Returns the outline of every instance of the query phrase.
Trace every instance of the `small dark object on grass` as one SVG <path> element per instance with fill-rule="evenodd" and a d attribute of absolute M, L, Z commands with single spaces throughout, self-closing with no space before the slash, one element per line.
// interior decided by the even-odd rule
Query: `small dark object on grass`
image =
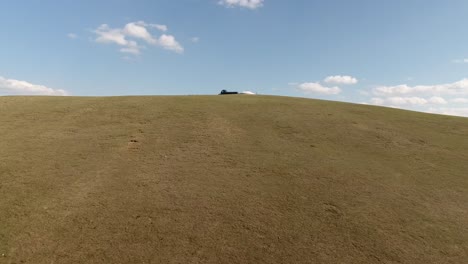
<path fill-rule="evenodd" d="M 220 94 L 221 95 L 237 94 L 239 93 L 237 92 L 229 92 L 226 90 L 222 90 Z"/>

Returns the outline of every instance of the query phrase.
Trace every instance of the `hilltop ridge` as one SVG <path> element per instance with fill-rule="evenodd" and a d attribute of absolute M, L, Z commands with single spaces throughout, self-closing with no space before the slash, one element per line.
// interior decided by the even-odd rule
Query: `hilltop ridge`
<path fill-rule="evenodd" d="M 468 258 L 468 119 L 362 105 L 287 97 L 235 95 L 231 96 L 63 97 L 0 97 L 0 255 L 0 263 L 160 263 L 464 263 Z"/>

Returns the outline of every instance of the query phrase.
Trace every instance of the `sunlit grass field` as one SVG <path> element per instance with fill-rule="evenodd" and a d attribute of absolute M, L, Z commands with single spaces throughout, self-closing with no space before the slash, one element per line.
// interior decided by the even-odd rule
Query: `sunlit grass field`
<path fill-rule="evenodd" d="M 93 98 L 89 97 L 0 97 L 0 263 L 468 263 L 468 119 L 354 104 L 284 97 L 238 95 L 234 96 L 174 96 Z"/>

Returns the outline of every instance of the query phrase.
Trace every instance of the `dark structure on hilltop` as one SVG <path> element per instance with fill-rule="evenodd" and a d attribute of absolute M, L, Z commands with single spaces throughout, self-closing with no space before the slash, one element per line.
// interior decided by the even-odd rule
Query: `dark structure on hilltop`
<path fill-rule="evenodd" d="M 238 92 L 229 92 L 226 90 L 222 90 L 220 94 L 218 95 L 225 95 L 238 94 Z"/>

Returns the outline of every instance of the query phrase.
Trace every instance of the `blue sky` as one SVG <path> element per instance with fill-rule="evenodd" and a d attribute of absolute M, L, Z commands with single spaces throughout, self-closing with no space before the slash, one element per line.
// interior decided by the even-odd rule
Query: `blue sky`
<path fill-rule="evenodd" d="M 249 90 L 263 94 L 285 95 L 381 105 L 437 113 L 468 116 L 468 70 L 468 0 L 439 1 L 429 0 L 326 0 L 124 0 L 101 1 L 89 0 L 74 1 L 70 0 L 5 0 L 0 2 L 0 95 L 32 94 L 93 96 L 118 95 L 216 94 L 222 89 L 241 91 Z"/>

